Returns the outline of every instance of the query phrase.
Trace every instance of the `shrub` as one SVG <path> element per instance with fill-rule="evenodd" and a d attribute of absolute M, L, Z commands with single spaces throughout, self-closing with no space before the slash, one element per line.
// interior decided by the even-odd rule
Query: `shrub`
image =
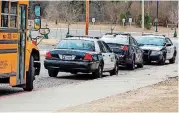
<path fill-rule="evenodd" d="M 151 29 L 152 25 L 152 20 L 150 15 L 145 15 L 144 18 L 144 27 L 147 29 Z M 141 27 L 142 23 L 142 16 L 141 13 L 138 17 L 136 22 L 137 26 Z"/>
<path fill-rule="evenodd" d="M 152 25 L 152 20 L 150 15 L 145 15 L 144 23 L 146 23 L 144 25 L 146 29 L 151 29 Z"/>
<path fill-rule="evenodd" d="M 137 26 L 141 27 L 142 21 L 142 15 L 140 13 L 140 16 L 139 14 L 136 22 Z"/>
<path fill-rule="evenodd" d="M 122 24 L 122 19 L 124 19 L 125 17 L 125 21 L 124 26 L 126 22 L 126 14 L 123 12 L 121 13 L 120 14 L 120 21 Z"/>

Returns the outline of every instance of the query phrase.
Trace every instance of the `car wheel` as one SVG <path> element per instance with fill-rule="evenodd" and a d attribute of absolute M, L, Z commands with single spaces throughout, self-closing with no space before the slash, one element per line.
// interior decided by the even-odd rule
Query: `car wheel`
<path fill-rule="evenodd" d="M 24 91 L 32 91 L 33 89 L 33 83 L 35 75 L 34 61 L 33 55 L 32 57 L 31 55 L 29 65 L 29 69 L 27 73 L 26 74 L 26 83 L 24 89 L 23 87 Z"/>
<path fill-rule="evenodd" d="M 110 71 L 110 76 L 114 75 L 118 75 L 118 67 L 117 62 L 113 70 Z"/>
<path fill-rule="evenodd" d="M 58 71 L 51 69 L 49 69 L 48 72 L 49 76 L 52 77 L 57 77 L 58 73 Z"/>
<path fill-rule="evenodd" d="M 157 63 L 160 65 L 164 65 L 166 60 L 166 59 L 162 54 L 162 59 Z"/>
<path fill-rule="evenodd" d="M 100 64 L 98 68 L 95 72 L 92 73 L 95 78 L 102 78 L 103 72 L 103 66 Z"/>
<path fill-rule="evenodd" d="M 148 64 L 150 65 L 151 64 L 151 60 L 149 60 L 145 63 Z"/>
<path fill-rule="evenodd" d="M 134 57 L 131 64 L 127 64 L 127 69 L 134 70 L 135 68 L 135 62 Z"/>
<path fill-rule="evenodd" d="M 78 73 L 76 72 L 72 72 L 70 73 L 76 75 Z"/>
<path fill-rule="evenodd" d="M 168 61 L 172 64 L 175 63 L 176 55 L 175 53 L 172 58 L 173 59 L 171 59 Z"/>

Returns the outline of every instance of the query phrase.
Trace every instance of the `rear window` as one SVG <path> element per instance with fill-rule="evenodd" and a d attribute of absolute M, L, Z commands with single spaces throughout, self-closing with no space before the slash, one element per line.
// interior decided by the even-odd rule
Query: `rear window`
<path fill-rule="evenodd" d="M 116 42 L 119 44 L 128 45 L 129 43 L 129 38 L 125 36 L 123 36 L 117 35 L 116 38 Z"/>
<path fill-rule="evenodd" d="M 112 35 L 103 35 L 102 38 L 114 38 L 114 36 Z"/>
<path fill-rule="evenodd" d="M 93 41 L 85 40 L 64 40 L 60 41 L 60 43 L 55 47 L 58 49 L 67 49 L 80 50 L 95 51 L 95 45 Z"/>
<path fill-rule="evenodd" d="M 107 38 L 105 37 L 104 39 L 104 37 L 100 39 L 107 43 L 113 43 L 125 45 L 129 45 L 129 38 L 125 36 L 117 35 L 116 37 L 112 39 L 111 38 Z"/>
<path fill-rule="evenodd" d="M 115 52 L 119 52 L 120 50 L 121 45 L 119 44 L 111 43 L 107 43 L 108 46 Z"/>

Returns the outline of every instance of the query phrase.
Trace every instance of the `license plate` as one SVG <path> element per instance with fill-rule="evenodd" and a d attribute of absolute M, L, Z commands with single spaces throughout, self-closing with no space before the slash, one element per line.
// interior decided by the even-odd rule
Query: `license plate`
<path fill-rule="evenodd" d="M 72 56 L 63 55 L 63 60 L 72 60 Z"/>

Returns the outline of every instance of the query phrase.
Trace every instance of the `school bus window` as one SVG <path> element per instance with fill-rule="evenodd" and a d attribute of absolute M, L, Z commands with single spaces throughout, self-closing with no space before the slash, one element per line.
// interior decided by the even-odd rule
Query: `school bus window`
<path fill-rule="evenodd" d="M 22 29 L 26 29 L 26 7 L 24 6 L 23 5 L 20 9 L 19 14 L 20 12 L 19 16 L 20 14 L 19 19 L 19 24 Z M 22 17 L 22 21 L 21 19 Z"/>
<path fill-rule="evenodd" d="M 2 1 L 2 7 L 1 12 L 2 10 L 1 15 L 1 27 L 8 27 L 8 16 L 9 10 L 8 9 L 9 1 Z"/>
<path fill-rule="evenodd" d="M 11 2 L 11 13 L 10 14 L 18 15 L 17 14 L 17 2 Z"/>
<path fill-rule="evenodd" d="M 8 15 L 2 15 L 1 18 L 1 27 L 8 27 Z"/>
<path fill-rule="evenodd" d="M 17 26 L 17 2 L 11 2 L 11 7 L 10 20 L 10 27 L 12 27 L 16 28 Z"/>
<path fill-rule="evenodd" d="M 16 16 L 11 16 L 10 19 L 10 27 L 12 27 L 16 28 L 17 26 L 17 20 Z"/>
<path fill-rule="evenodd" d="M 3 13 L 8 14 L 9 12 L 8 8 L 9 4 L 9 1 L 2 1 L 2 12 L 0 13 Z"/>

